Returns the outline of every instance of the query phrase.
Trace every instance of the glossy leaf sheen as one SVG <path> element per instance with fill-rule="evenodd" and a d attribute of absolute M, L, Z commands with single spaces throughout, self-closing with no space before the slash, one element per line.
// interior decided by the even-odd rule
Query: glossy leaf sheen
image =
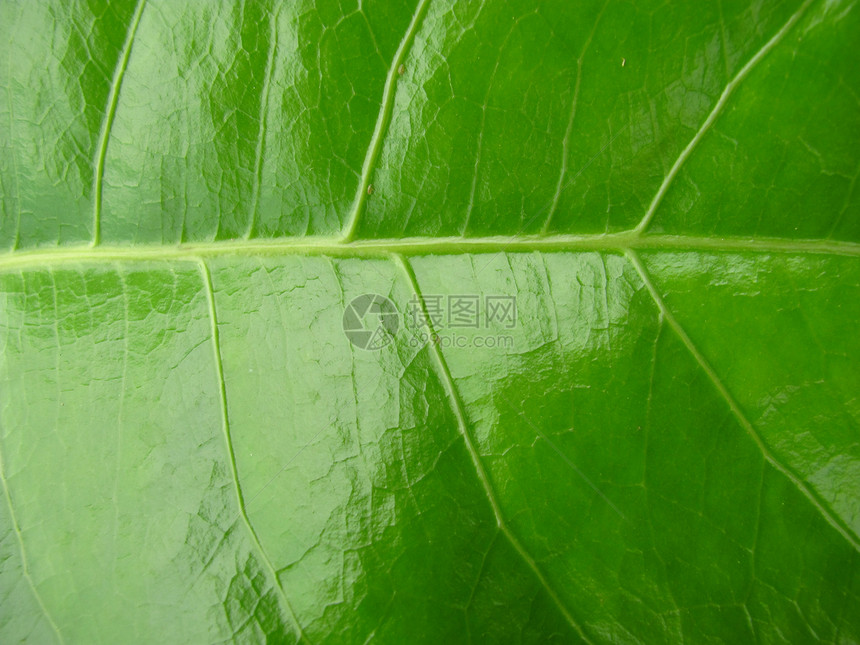
<path fill-rule="evenodd" d="M 256 642 L 852 643 L 860 641 L 860 333 L 860 73 L 853 53 L 860 38 L 860 11 L 851 0 L 723 2 L 354 2 L 53 2 L 0 3 L 0 148 L 0 344 L 0 641 L 9 643 Z M 386 294 L 401 309 L 418 294 L 515 295 L 517 326 L 456 330 L 470 344 L 477 335 L 507 334 L 513 343 L 501 348 L 417 344 L 405 329 L 379 352 L 357 350 L 340 329 L 345 304 L 362 293 Z"/>

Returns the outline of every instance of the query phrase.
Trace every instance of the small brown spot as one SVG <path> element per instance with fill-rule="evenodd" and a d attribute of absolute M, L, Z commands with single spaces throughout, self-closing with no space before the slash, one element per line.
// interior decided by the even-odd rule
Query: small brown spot
<path fill-rule="evenodd" d="M 397 70 L 398 74 L 402 76 L 405 72 L 406 69 L 404 64 L 401 64 L 398 68 Z"/>
<path fill-rule="evenodd" d="M 367 193 L 368 195 L 372 195 L 374 191 L 374 188 L 372 184 L 370 184 L 369 186 L 368 184 Z"/>

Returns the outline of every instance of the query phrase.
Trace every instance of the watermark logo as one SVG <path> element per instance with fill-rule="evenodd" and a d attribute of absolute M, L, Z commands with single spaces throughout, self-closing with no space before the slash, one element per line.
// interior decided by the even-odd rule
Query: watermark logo
<path fill-rule="evenodd" d="M 496 295 L 459 294 L 460 295 L 431 295 L 413 296 L 406 307 L 407 323 L 417 328 L 424 327 L 431 327 L 436 330 L 463 328 L 487 328 L 500 327 L 506 329 L 516 328 L 517 317 L 516 296 Z"/>
<path fill-rule="evenodd" d="M 391 344 L 400 328 L 408 332 L 404 340 L 414 347 L 421 347 L 432 342 L 444 348 L 513 348 L 514 337 L 510 335 L 499 335 L 497 331 L 514 329 L 517 324 L 517 305 L 516 296 L 473 294 L 439 295 L 414 295 L 407 304 L 402 324 L 399 319 L 399 310 L 389 298 L 378 294 L 366 293 L 354 298 L 344 309 L 342 324 L 345 335 L 354 346 L 364 350 L 377 351 Z M 481 328 L 496 331 L 491 333 L 480 333 Z M 457 333 L 460 329 L 467 333 Z"/>
<path fill-rule="evenodd" d="M 353 299 L 345 308 L 342 323 L 344 332 L 349 341 L 355 346 L 364 350 L 374 351 L 379 350 L 391 343 L 399 328 L 399 314 L 393 302 L 384 296 L 377 294 L 362 294 Z"/>

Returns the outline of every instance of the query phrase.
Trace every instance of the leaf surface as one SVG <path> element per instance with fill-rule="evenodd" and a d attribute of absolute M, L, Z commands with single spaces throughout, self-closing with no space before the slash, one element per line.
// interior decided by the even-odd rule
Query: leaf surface
<path fill-rule="evenodd" d="M 397 2 L 5 2 L 0 7 L 4 99 L 0 106 L 0 473 L 0 639 L 4 642 L 537 642 L 634 643 L 857 642 L 860 638 L 860 369 L 860 197 L 860 75 L 850 53 L 860 34 L 860 12 L 851 1 L 672 3 Z M 375 351 L 358 348 L 344 332 L 345 312 L 361 294 L 380 294 L 396 305 L 398 331 Z M 478 302 L 476 325 L 457 325 L 454 297 Z"/>

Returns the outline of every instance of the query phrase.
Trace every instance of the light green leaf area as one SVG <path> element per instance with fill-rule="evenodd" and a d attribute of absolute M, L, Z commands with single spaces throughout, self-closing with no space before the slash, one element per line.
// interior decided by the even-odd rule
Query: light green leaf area
<path fill-rule="evenodd" d="M 860 9 L 853 0 L 714 2 L 365 0 L 273 2 L 7 1 L 0 3 L 0 503 L 0 643 L 860 643 L 860 66 Z M 385 295 L 397 308 L 398 329 L 375 350 L 361 349 L 344 334 L 344 311 L 361 294 Z M 453 297 L 471 297 L 482 309 L 475 326 L 457 326 Z M 516 318 L 490 315 L 489 302 L 515 304 Z"/>

